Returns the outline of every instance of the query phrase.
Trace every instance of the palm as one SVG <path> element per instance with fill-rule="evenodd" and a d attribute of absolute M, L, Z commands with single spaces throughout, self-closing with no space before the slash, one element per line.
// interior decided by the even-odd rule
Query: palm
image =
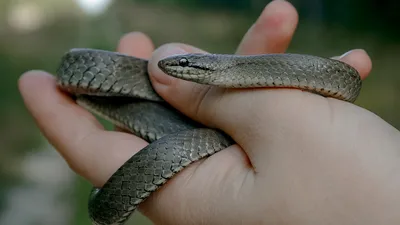
<path fill-rule="evenodd" d="M 214 89 L 166 78 L 157 68 L 158 60 L 168 55 L 185 52 L 198 52 L 202 50 L 182 44 L 172 44 L 161 47 L 154 52 L 152 42 L 144 34 L 132 33 L 121 39 L 118 51 L 150 60 L 149 69 L 154 87 L 161 96 L 173 106 L 190 117 L 212 127 L 217 127 L 229 134 L 239 144 L 228 148 L 205 160 L 195 163 L 180 173 L 142 204 L 141 210 L 156 222 L 171 224 L 186 224 L 202 222 L 208 224 L 265 223 L 322 224 L 329 220 L 342 224 L 337 220 L 349 221 L 353 218 L 360 218 L 361 224 L 379 224 L 368 216 L 375 212 L 391 212 L 395 204 L 384 204 L 393 198 L 396 185 L 392 175 L 397 169 L 395 161 L 400 140 L 398 131 L 371 113 L 354 105 L 294 90 L 248 90 L 242 91 Z M 58 90 L 53 77 L 39 72 L 31 72 L 22 77 L 19 84 L 25 103 L 44 134 L 63 156 L 74 171 L 86 178 L 96 186 L 102 186 L 106 181 L 127 159 L 147 145 L 145 141 L 130 134 L 118 131 L 105 131 L 92 115 L 74 103 L 70 97 Z M 238 54 L 259 54 L 273 52 L 285 52 L 297 24 L 297 14 L 293 7 L 285 1 L 272 1 L 246 35 L 238 48 Z M 358 50 L 339 58 L 357 69 L 363 80 L 371 70 L 371 61 L 364 51 Z M 369 204 L 370 196 L 378 196 L 373 204 Z M 338 206 L 346 205 L 347 208 L 334 208 Z M 360 208 L 357 202 L 365 203 Z"/>

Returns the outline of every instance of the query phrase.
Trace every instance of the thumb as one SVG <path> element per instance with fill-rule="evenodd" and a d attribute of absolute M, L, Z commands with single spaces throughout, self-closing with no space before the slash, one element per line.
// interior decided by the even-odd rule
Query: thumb
<path fill-rule="evenodd" d="M 158 66 L 158 62 L 162 59 L 172 55 L 178 55 L 192 53 L 207 53 L 204 51 L 189 45 L 173 43 L 164 45 L 159 48 L 154 52 L 152 57 L 149 61 L 149 70 L 150 78 L 155 89 L 167 102 L 180 111 L 193 119 L 203 123 L 205 122 L 204 115 L 199 115 L 200 108 L 203 107 L 203 101 L 210 89 L 209 86 L 199 84 L 175 78 L 165 74 Z"/>
<path fill-rule="evenodd" d="M 246 152 L 252 162 L 253 167 L 255 162 L 252 159 L 260 153 L 250 152 L 250 149 L 259 149 L 264 152 L 265 145 L 260 148 L 255 148 L 254 143 L 263 143 L 266 139 L 282 140 L 282 138 L 277 138 L 275 130 L 288 131 L 286 128 L 294 125 L 299 125 L 299 120 L 293 116 L 293 112 L 299 110 L 304 102 L 304 98 L 311 98 L 318 101 L 323 99 L 316 97 L 312 94 L 298 90 L 291 90 L 279 89 L 272 91 L 268 89 L 227 89 L 199 84 L 171 77 L 165 74 L 157 65 L 160 60 L 172 55 L 176 55 L 192 53 L 205 53 L 204 51 L 188 45 L 180 44 L 166 44 L 156 50 L 149 62 L 149 73 L 154 87 L 160 96 L 175 108 L 189 117 L 209 127 L 221 129 L 235 140 Z M 286 132 L 278 132 L 279 136 L 287 135 Z M 322 105 L 319 101 L 316 105 Z"/>
<path fill-rule="evenodd" d="M 167 44 L 160 47 L 154 52 L 152 57 L 149 61 L 149 74 L 154 88 L 160 96 L 175 108 L 189 117 L 209 127 L 222 129 L 222 130 L 230 128 L 222 126 L 224 120 L 227 121 L 232 121 L 231 118 L 226 118 L 227 108 L 223 108 L 221 104 L 225 105 L 226 104 L 224 96 L 227 89 L 220 88 L 196 83 L 175 78 L 164 73 L 158 66 L 158 62 L 163 59 L 173 55 L 179 55 L 191 53 L 207 53 L 202 50 L 189 45 L 174 43 L 172 44 Z"/>
<path fill-rule="evenodd" d="M 330 115 L 330 102 L 335 100 L 329 100 L 320 96 L 296 89 L 276 89 L 272 90 L 267 88 L 247 89 L 227 89 L 203 85 L 174 78 L 165 74 L 159 69 L 158 64 L 160 60 L 172 55 L 177 55 L 191 53 L 205 53 L 201 50 L 184 44 L 167 44 L 156 50 L 149 62 L 149 73 L 154 87 L 158 94 L 174 107 L 191 118 L 209 127 L 221 129 L 231 137 L 243 148 L 250 160 L 252 165 L 260 170 L 269 165 L 264 162 L 271 153 L 265 149 L 295 149 L 295 144 L 301 142 L 297 139 L 306 137 L 315 137 L 315 135 L 326 135 L 323 128 L 330 126 L 326 117 Z"/>

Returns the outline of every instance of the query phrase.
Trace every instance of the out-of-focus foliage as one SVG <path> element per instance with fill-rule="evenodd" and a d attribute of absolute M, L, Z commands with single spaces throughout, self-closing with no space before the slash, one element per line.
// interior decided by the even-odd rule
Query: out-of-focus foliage
<path fill-rule="evenodd" d="M 344 26 L 358 31 L 369 32 L 380 32 L 376 35 L 387 38 L 396 39 L 396 35 L 399 35 L 400 30 L 395 28 L 400 20 L 400 16 L 398 12 L 400 11 L 400 3 L 396 0 L 342 0 L 289 0 L 296 8 L 301 15 L 301 20 L 310 20 L 327 25 Z M 194 8 L 202 10 L 212 10 L 210 11 L 227 10 L 245 12 L 255 15 L 270 1 L 266 0 L 131 0 L 134 2 L 152 2 L 160 4 L 168 4 L 177 5 Z"/>
<path fill-rule="evenodd" d="M 18 184 L 29 187 L 30 183 L 25 181 L 21 171 L 26 157 L 41 150 L 44 142 L 32 119 L 26 110 L 17 89 L 17 80 L 24 71 L 32 69 L 42 69 L 54 74 L 63 53 L 71 48 L 80 47 L 114 50 L 120 37 L 129 31 L 142 31 L 152 38 L 156 46 L 170 42 L 182 42 L 194 45 L 210 52 L 233 53 L 244 34 L 258 16 L 269 0 L 117 0 L 105 11 L 96 15 L 89 15 L 73 1 L 59 0 L 5 0 L 0 2 L 0 154 L 0 179 L 4 181 L 0 187 L 0 205 L 3 211 L 10 208 L 9 191 Z M 363 89 L 357 104 L 375 113 L 399 129 L 400 125 L 400 118 L 397 113 L 400 109 L 400 102 L 397 97 L 400 93 L 400 76 L 398 76 L 400 55 L 400 42 L 398 25 L 400 21 L 398 13 L 400 4 L 393 0 L 380 1 L 374 0 L 291 0 L 300 13 L 299 28 L 288 51 L 292 52 L 313 54 L 328 57 L 340 54 L 352 48 L 365 48 L 373 60 L 373 70 L 371 76 L 363 83 Z M 71 224 L 89 224 L 86 208 L 87 196 L 91 186 L 82 179 L 78 179 L 70 191 L 62 194 L 65 199 L 73 199 Z M 138 224 L 149 224 L 145 222 Z"/>

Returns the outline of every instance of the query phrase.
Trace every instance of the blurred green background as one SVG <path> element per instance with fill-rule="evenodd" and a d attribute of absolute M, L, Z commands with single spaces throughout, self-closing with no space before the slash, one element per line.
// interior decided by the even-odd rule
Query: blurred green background
<path fill-rule="evenodd" d="M 42 136 L 24 107 L 22 100 L 17 89 L 17 80 L 24 71 L 32 69 L 42 69 L 54 73 L 63 53 L 71 48 L 80 47 L 114 50 L 120 37 L 129 31 L 142 31 L 149 35 L 157 45 L 170 42 L 183 42 L 197 46 L 210 52 L 221 53 L 233 53 L 245 32 L 252 24 L 269 1 L 260 0 L 131 0 L 2 0 L 0 4 L 0 137 L 0 224 L 90 224 L 87 215 L 87 198 L 91 185 L 70 171 L 67 165 Z M 356 103 L 375 113 L 397 128 L 400 129 L 400 118 L 398 113 L 400 102 L 397 97 L 400 93 L 399 58 L 400 60 L 399 15 L 400 5 L 397 1 L 359 0 L 293 0 L 292 2 L 299 11 L 300 19 L 298 30 L 288 52 L 315 54 L 328 57 L 341 54 L 350 49 L 362 48 L 367 50 L 373 61 L 373 70 L 371 75 L 364 83 L 362 92 Z M 131 221 L 139 221 L 135 224 L 151 224 L 137 213 Z"/>

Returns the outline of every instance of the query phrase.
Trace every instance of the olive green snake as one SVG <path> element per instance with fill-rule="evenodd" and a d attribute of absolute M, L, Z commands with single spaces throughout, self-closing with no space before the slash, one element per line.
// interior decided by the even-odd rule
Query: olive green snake
<path fill-rule="evenodd" d="M 59 88 L 74 96 L 79 105 L 144 139 L 151 143 L 134 155 L 112 175 L 103 187 L 93 189 L 89 199 L 89 213 L 93 224 L 105 225 L 114 224 L 123 224 L 144 200 L 181 170 L 192 163 L 216 153 L 236 143 L 220 130 L 208 128 L 188 118 L 167 104 L 153 89 L 147 71 L 148 61 L 119 53 L 90 49 L 72 49 L 63 56 L 57 72 L 57 80 Z M 347 64 L 337 60 L 302 54 L 272 54 L 244 56 L 217 54 L 187 54 L 171 56 L 158 62 L 158 66 L 165 74 L 178 78 L 206 85 L 211 85 L 223 88 L 270 88 L 275 87 L 294 88 L 318 94 L 325 97 L 331 97 L 350 102 L 355 101 L 361 89 L 361 80 L 357 71 Z"/>

